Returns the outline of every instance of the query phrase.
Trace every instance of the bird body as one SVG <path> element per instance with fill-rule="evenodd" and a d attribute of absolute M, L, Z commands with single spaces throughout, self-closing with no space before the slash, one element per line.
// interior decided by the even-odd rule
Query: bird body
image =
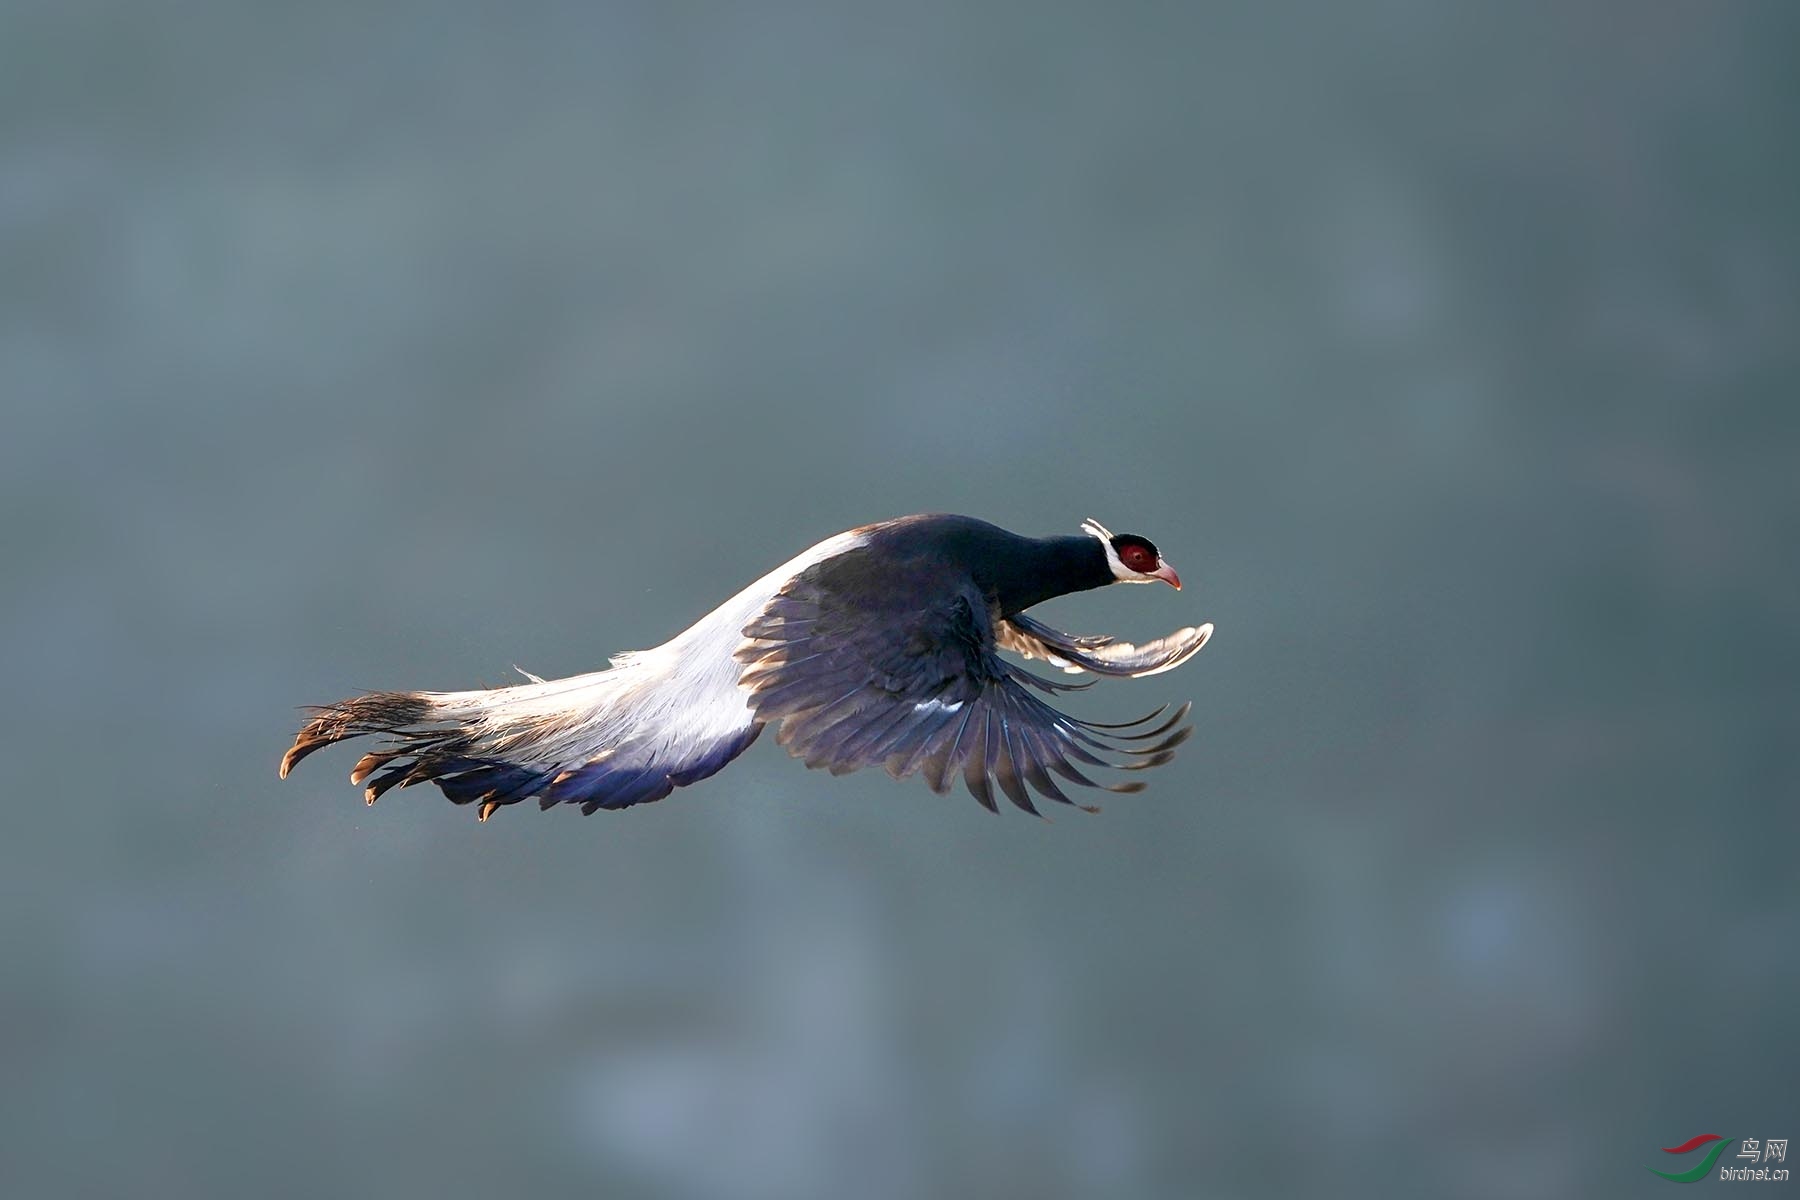
<path fill-rule="evenodd" d="M 1085 685 L 1048 681 L 999 658 L 1001 648 L 1073 672 L 1143 676 L 1176 667 L 1203 647 L 1213 627 L 1186 628 L 1141 648 L 1109 638 L 1061 635 L 1022 611 L 1051 597 L 1116 582 L 1180 582 L 1148 541 L 1088 522 L 1076 537 L 1030 539 L 968 517 L 930 514 L 863 526 L 828 538 L 761 577 L 662 646 L 614 656 L 610 669 L 554 680 L 461 692 L 375 692 L 319 707 L 282 760 L 281 776 L 317 748 L 368 733 L 390 739 L 357 762 L 351 777 L 371 804 L 389 788 L 431 781 L 456 803 L 476 803 L 483 821 L 501 806 L 536 797 L 543 808 L 574 802 L 586 812 L 650 802 L 719 771 L 774 723 L 785 746 L 809 765 L 839 773 L 880 763 L 897 779 L 921 771 L 934 790 L 945 792 L 958 772 L 977 799 L 992 810 L 994 782 L 1018 807 L 1035 812 L 1025 785 L 1052 799 L 1073 804 L 1051 777 L 1116 791 L 1139 791 L 1142 783 L 1099 784 L 1075 764 L 1139 769 L 1166 761 L 1192 728 L 1175 729 L 1188 706 L 1154 730 L 1133 733 L 1162 712 L 1118 728 L 1077 721 L 1038 697 Z M 1130 761 L 1113 764 L 1094 751 L 1122 753 Z"/>

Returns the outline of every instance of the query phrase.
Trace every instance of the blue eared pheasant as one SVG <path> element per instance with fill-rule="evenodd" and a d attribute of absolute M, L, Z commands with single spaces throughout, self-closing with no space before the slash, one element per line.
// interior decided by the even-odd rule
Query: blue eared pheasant
<path fill-rule="evenodd" d="M 1180 725 L 1190 705 L 1116 726 L 1083 721 L 1059 712 L 1047 698 L 1083 685 L 1044 678 L 1002 658 L 1002 650 L 1072 673 L 1138 677 L 1166 671 L 1188 660 L 1208 641 L 1212 625 L 1183 628 L 1140 647 L 1105 636 L 1065 635 L 1024 614 L 1049 598 L 1115 583 L 1181 582 L 1145 537 L 1113 534 L 1090 519 L 1078 535 L 1037 540 L 961 515 L 919 515 L 861 527 L 825 540 L 760 578 L 663 646 L 616 656 L 605 671 L 484 690 L 373 692 L 317 708 L 281 761 L 281 775 L 318 748 L 365 734 L 384 739 L 351 772 L 370 804 L 389 789 L 431 781 L 456 804 L 474 804 L 482 821 L 500 807 L 535 798 L 542 808 L 575 803 L 586 813 L 654 801 L 720 771 L 772 724 L 790 754 L 837 774 L 880 764 L 897 780 L 918 773 L 940 794 L 959 776 L 976 800 L 995 811 L 995 787 L 1017 807 L 1035 813 L 1032 794 L 1069 804 L 1063 783 L 1127 793 L 1143 789 L 1141 781 L 1100 783 L 1082 768 L 1141 770 L 1167 762 L 1193 727 Z"/>

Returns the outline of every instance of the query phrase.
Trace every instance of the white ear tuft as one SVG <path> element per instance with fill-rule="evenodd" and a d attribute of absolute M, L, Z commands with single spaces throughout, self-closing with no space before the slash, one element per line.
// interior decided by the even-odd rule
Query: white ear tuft
<path fill-rule="evenodd" d="M 1096 520 L 1090 517 L 1083 522 L 1080 527 L 1082 531 L 1102 540 L 1110 542 L 1113 534 Z"/>

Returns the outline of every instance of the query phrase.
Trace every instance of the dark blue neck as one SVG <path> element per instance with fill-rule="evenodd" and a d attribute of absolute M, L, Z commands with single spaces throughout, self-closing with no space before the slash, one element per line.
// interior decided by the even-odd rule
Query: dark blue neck
<path fill-rule="evenodd" d="M 996 548 L 996 552 L 974 566 L 976 580 L 996 603 L 1002 616 L 1009 616 L 1057 596 L 1096 588 L 1116 582 L 1104 550 L 1098 539 L 1085 535 L 1033 539 L 1013 537 L 1013 545 Z"/>

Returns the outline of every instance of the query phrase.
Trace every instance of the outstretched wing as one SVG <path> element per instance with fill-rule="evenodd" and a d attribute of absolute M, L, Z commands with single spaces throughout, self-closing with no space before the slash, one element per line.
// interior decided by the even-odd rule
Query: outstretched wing
<path fill-rule="evenodd" d="M 1038 658 L 1069 673 L 1088 671 L 1107 676 L 1144 677 L 1170 670 L 1187 661 L 1203 647 L 1214 629 L 1210 622 L 1197 627 L 1186 627 L 1140 646 L 1105 635 L 1078 635 L 1063 633 L 1020 613 L 1000 621 L 996 633 L 998 646 L 1029 659 Z"/>
<path fill-rule="evenodd" d="M 1009 665 L 999 658 L 988 603 L 961 573 L 925 560 L 895 564 L 855 551 L 805 570 L 788 583 L 744 629 L 745 641 L 736 654 L 757 720 L 779 724 L 778 740 L 810 767 L 825 767 L 838 774 L 881 763 L 896 780 L 921 772 L 934 791 L 945 793 L 958 771 L 973 797 L 995 811 L 994 784 L 1019 808 L 1036 814 L 1027 785 L 1049 799 L 1074 804 L 1051 776 L 1115 792 L 1138 792 L 1142 782 L 1102 784 L 1086 776 L 1077 764 L 1139 771 L 1168 761 L 1193 728 L 1175 728 L 1189 710 L 1185 704 L 1160 725 L 1138 733 L 1164 711 L 1116 727 L 1080 721 L 1053 708 L 1035 693 L 1051 694 L 1077 685 L 1056 684 Z M 918 607 L 918 596 L 935 597 L 927 607 Z M 1123 755 L 1125 763 L 1100 757 L 1104 753 Z"/>

